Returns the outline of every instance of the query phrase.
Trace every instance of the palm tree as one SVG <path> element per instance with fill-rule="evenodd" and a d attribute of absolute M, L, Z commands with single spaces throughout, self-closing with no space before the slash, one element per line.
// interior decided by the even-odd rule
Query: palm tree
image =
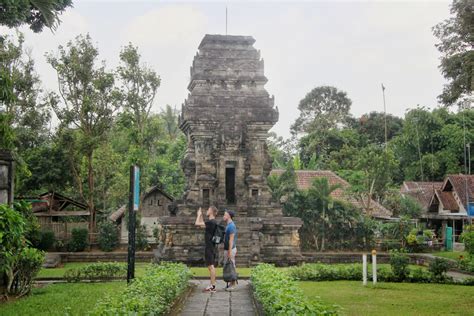
<path fill-rule="evenodd" d="M 342 186 L 338 185 L 340 184 L 330 185 L 327 178 L 317 178 L 313 180 L 312 186 L 308 189 L 308 196 L 310 203 L 316 206 L 317 211 L 321 210 L 321 246 L 320 250 L 323 251 L 325 250 L 325 246 L 326 232 L 325 233 L 327 218 L 326 212 L 332 209 L 334 200 L 331 194 Z"/>

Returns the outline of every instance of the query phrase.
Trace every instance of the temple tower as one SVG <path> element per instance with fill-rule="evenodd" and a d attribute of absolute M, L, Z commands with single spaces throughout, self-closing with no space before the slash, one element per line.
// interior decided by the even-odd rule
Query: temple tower
<path fill-rule="evenodd" d="M 270 129 L 278 120 L 278 111 L 274 106 L 274 100 L 264 88 L 267 80 L 264 74 L 264 63 L 260 56 L 260 52 L 253 47 L 255 40 L 249 36 L 205 35 L 194 58 L 191 70 L 191 79 L 187 89 L 191 92 L 183 105 L 179 120 L 180 127 L 187 137 L 188 145 L 182 165 L 187 181 L 184 196 L 177 204 L 177 209 L 173 211 L 173 216 L 162 218 L 162 243 L 157 255 L 163 259 L 197 262 L 202 258 L 202 232 L 192 226 L 197 208 L 215 204 L 220 210 L 227 208 L 235 210 L 237 214 L 236 223 L 239 228 L 239 262 L 249 264 L 261 261 L 277 262 L 282 261 L 298 261 L 301 256 L 299 248 L 298 229 L 302 222 L 297 218 L 283 217 L 281 207 L 273 200 L 267 182 L 267 177 L 271 170 L 271 159 L 268 153 L 266 141 Z"/>

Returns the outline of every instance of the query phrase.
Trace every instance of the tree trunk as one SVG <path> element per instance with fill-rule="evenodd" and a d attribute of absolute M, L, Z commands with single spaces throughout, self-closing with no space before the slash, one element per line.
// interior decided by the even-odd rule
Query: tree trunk
<path fill-rule="evenodd" d="M 89 227 L 89 231 L 90 241 L 92 241 L 91 238 L 91 234 L 94 230 L 95 226 L 95 216 L 94 199 L 93 201 L 94 193 L 94 183 L 93 166 L 92 162 L 93 156 L 93 151 L 91 151 L 88 155 L 88 177 L 89 195 L 88 204 L 90 215 Z"/>
<path fill-rule="evenodd" d="M 323 202 L 323 213 L 322 228 L 321 245 L 321 251 L 324 251 L 325 249 L 325 215 L 326 211 L 325 210 L 325 206 Z"/>

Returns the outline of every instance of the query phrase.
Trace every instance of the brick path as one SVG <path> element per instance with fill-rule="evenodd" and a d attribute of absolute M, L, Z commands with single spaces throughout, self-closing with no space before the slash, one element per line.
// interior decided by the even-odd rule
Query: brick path
<path fill-rule="evenodd" d="M 196 280 L 192 282 L 196 285 L 192 292 L 185 303 L 180 315 L 183 316 L 195 316 L 199 315 L 208 316 L 227 315 L 252 316 L 257 315 L 254 306 L 252 298 L 250 285 L 248 281 L 244 280 L 240 280 L 236 290 L 227 293 L 224 289 L 225 285 L 224 281 L 217 281 L 217 292 L 212 294 L 208 293 L 202 293 L 202 290 L 209 284 L 209 280 Z"/>

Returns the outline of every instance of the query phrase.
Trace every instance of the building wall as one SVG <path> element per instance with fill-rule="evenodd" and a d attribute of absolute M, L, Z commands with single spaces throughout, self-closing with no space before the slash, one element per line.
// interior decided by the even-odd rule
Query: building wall
<path fill-rule="evenodd" d="M 140 211 L 141 225 L 145 225 L 147 230 L 148 240 L 150 242 L 155 242 L 155 238 L 153 236 L 153 229 L 157 226 L 159 217 L 168 216 L 168 206 L 173 202 L 159 191 L 154 191 L 146 196 L 142 203 Z M 128 227 L 125 219 L 122 217 L 121 228 L 120 226 L 121 243 L 128 243 Z"/>
<path fill-rule="evenodd" d="M 164 216 L 168 215 L 168 206 L 172 201 L 158 191 L 156 191 L 147 195 L 147 196 L 143 201 L 141 208 L 141 214 L 142 218 L 149 217 L 155 217 Z"/>

